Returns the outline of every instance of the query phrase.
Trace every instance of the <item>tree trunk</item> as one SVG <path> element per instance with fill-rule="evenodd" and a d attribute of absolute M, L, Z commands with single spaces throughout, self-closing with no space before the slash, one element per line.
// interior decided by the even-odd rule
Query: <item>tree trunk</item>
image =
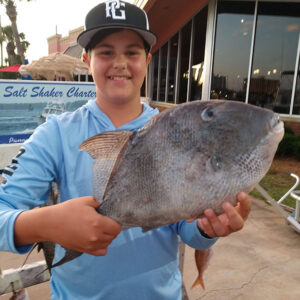
<path fill-rule="evenodd" d="M 0 16 L 0 31 L 1 29 L 0 36 L 0 47 L 1 63 L 1 68 L 3 65 L 3 43 L 4 39 L 3 35 L 3 31 L 1 19 L 1 14 Z"/>
<path fill-rule="evenodd" d="M 16 55 L 14 49 L 15 51 L 15 46 L 13 42 L 8 42 L 6 48 L 8 58 L 9 66 L 11 66 L 15 64 L 15 57 Z"/>
<path fill-rule="evenodd" d="M 17 17 L 17 13 L 15 4 L 13 0 L 8 0 L 6 4 L 6 12 L 11 22 L 11 25 L 16 45 L 18 55 L 20 55 L 22 63 L 23 65 L 25 60 L 24 54 L 24 51 L 20 41 L 20 39 L 19 35 L 16 21 Z"/>

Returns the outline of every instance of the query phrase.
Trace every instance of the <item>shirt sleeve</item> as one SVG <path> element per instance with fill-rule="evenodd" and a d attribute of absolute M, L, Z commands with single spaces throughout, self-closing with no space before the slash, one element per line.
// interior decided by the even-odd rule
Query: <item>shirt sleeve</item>
<path fill-rule="evenodd" d="M 57 169 L 60 164 L 61 160 L 59 148 L 58 127 L 55 117 L 47 119 L 47 122 L 38 127 L 29 140 L 22 145 L 17 156 L 13 158 L 12 163 L 4 169 L 2 176 L 5 180 L 0 186 L 0 251 L 8 251 L 22 254 L 28 251 L 32 245 L 16 248 L 14 242 L 14 224 L 18 215 L 25 210 L 32 209 L 36 207 L 44 205 L 48 198 L 52 182 L 56 180 Z"/>
<path fill-rule="evenodd" d="M 198 227 L 196 219 L 193 223 L 188 223 L 188 222 L 184 220 L 170 225 L 174 231 L 175 230 L 180 237 L 182 241 L 183 242 L 189 246 L 193 248 L 201 250 L 202 249 L 206 249 L 212 246 L 219 239 L 217 238 L 208 238 L 202 235 Z"/>

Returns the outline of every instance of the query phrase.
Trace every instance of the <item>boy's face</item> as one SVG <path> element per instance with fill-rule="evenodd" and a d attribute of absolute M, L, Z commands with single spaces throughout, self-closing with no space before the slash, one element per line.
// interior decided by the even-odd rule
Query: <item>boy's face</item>
<path fill-rule="evenodd" d="M 143 41 L 138 34 L 130 30 L 122 30 L 122 31 L 111 34 L 99 42 L 91 51 L 89 58 L 85 57 L 85 59 L 90 68 L 96 86 L 97 94 L 97 101 L 108 101 L 115 104 L 123 104 L 130 101 L 136 101 L 140 104 L 140 89 L 143 83 L 146 72 L 151 56 L 146 57 Z"/>

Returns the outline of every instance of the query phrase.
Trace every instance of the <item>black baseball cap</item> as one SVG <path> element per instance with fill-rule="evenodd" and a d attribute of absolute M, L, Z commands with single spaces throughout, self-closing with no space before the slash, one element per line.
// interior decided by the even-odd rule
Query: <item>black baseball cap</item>
<path fill-rule="evenodd" d="M 90 10 L 85 19 L 85 30 L 77 37 L 77 43 L 87 50 L 94 36 L 100 32 L 101 30 L 119 28 L 133 30 L 139 34 L 149 46 L 149 49 L 156 43 L 157 39 L 156 35 L 149 30 L 149 22 L 145 11 L 134 5 L 123 1 L 115 0 L 114 1 L 110 0 L 100 4 Z"/>

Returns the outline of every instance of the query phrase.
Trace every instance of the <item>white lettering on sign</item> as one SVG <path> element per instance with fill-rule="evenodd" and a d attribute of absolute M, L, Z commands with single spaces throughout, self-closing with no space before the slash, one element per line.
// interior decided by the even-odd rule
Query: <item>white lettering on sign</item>
<path fill-rule="evenodd" d="M 88 100 L 96 97 L 95 85 L 91 84 L 69 84 L 71 83 L 63 84 L 44 84 L 43 82 L 39 83 L 31 83 L 27 81 L 14 83 L 13 81 L 7 82 L 0 82 L 0 106 L 2 102 L 3 103 L 23 103 L 27 102 L 28 103 L 34 100 L 37 101 L 48 101 L 52 99 L 61 99 L 64 101 L 77 100 L 78 98 L 82 98 L 79 100 Z"/>
<path fill-rule="evenodd" d="M 115 0 L 113 1 L 107 1 L 106 4 L 106 17 L 109 18 L 124 20 L 126 19 L 125 10 L 122 10 L 120 6 L 125 7 L 125 3 L 120 3 L 120 1 L 119 0 Z"/>

